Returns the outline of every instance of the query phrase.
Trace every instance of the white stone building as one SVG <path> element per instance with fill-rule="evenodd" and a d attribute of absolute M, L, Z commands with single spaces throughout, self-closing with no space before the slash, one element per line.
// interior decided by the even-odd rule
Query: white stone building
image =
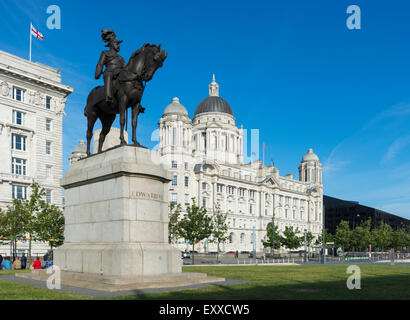
<path fill-rule="evenodd" d="M 30 186 L 33 182 L 37 182 L 46 189 L 46 201 L 61 206 L 63 205 L 63 197 L 60 182 L 62 175 L 62 124 L 66 101 L 66 97 L 74 90 L 69 86 L 62 84 L 60 70 L 38 63 L 34 63 L 0 50 L 0 191 L 0 208 L 4 209 L 12 203 L 13 198 L 28 198 L 30 194 Z M 49 246 L 33 244 L 33 255 L 41 254 L 47 250 Z M 9 246 L 3 244 L 0 248 L 0 254 L 5 255 L 11 254 Z M 27 252 L 27 243 L 18 243 L 18 249 L 22 252 Z"/>
<path fill-rule="evenodd" d="M 228 213 L 228 220 L 230 240 L 219 248 L 224 251 L 252 251 L 254 233 L 256 237 L 256 251 L 264 251 L 260 240 L 266 237 L 266 228 L 273 215 L 280 232 L 284 231 L 286 225 L 296 227 L 303 233 L 304 229 L 311 231 L 316 238 L 321 234 L 322 226 L 323 191 L 322 176 L 322 165 L 311 148 L 304 156 L 299 166 L 299 179 L 294 179 L 292 175 L 280 176 L 278 168 L 274 166 L 266 166 L 259 160 L 244 164 L 244 129 L 237 127 L 232 109 L 228 103 L 219 96 L 219 87 L 214 78 L 209 87 L 209 96 L 200 102 L 195 111 L 193 119 L 190 118 L 187 111 L 178 98 L 174 98 L 171 104 L 167 106 L 159 122 L 159 152 L 162 163 L 168 166 L 174 177 L 169 186 L 170 201 L 181 204 L 183 208 L 194 198 L 199 205 L 205 206 L 209 212 L 213 211 L 215 205 L 219 204 L 222 211 Z M 216 245 L 204 240 L 196 247 L 201 251 L 216 251 Z M 181 249 L 187 248 L 187 244 L 179 239 L 176 245 Z"/>

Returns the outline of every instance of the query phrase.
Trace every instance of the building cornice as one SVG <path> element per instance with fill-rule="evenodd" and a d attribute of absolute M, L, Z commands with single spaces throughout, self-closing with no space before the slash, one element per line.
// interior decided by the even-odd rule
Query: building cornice
<path fill-rule="evenodd" d="M 51 80 L 41 76 L 35 75 L 31 73 L 24 71 L 18 69 L 4 64 L 0 62 L 0 73 L 10 77 L 13 79 L 18 79 L 24 81 L 26 81 L 44 88 L 45 87 L 63 94 L 66 96 L 72 93 L 74 89 L 72 87 L 63 84 L 56 81 Z"/>

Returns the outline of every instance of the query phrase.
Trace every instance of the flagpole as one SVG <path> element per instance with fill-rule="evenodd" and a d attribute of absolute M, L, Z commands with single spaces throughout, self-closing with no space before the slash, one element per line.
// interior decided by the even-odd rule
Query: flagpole
<path fill-rule="evenodd" d="M 263 142 L 263 166 L 264 164 L 264 155 L 265 145 Z"/>
<path fill-rule="evenodd" d="M 31 63 L 31 58 L 32 42 L 32 31 L 31 33 L 32 28 L 32 24 L 30 21 L 30 47 L 29 60 Z"/>

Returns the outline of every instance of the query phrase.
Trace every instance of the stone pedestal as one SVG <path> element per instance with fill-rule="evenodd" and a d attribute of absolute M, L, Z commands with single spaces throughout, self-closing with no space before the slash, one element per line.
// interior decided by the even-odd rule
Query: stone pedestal
<path fill-rule="evenodd" d="M 62 180 L 62 185 L 65 189 L 65 244 L 54 251 L 54 264 L 60 268 L 62 283 L 110 291 L 151 286 L 160 287 L 167 283 L 177 286 L 195 282 L 200 283 L 218 281 L 214 278 L 207 280 L 203 274 L 181 274 L 181 252 L 168 244 L 168 184 L 171 175 L 161 166 L 152 161 L 150 150 L 127 145 L 113 148 L 101 153 L 85 158 L 73 163 Z M 47 277 L 40 271 L 30 277 L 40 279 Z"/>
<path fill-rule="evenodd" d="M 181 261 L 180 252 L 168 244 L 168 213 L 167 184 L 170 180 L 168 172 L 159 165 L 152 162 L 150 150 L 131 146 L 121 146 L 76 162 L 70 167 L 61 183 L 65 190 L 65 244 L 54 252 L 55 264 L 65 271 L 91 273 L 112 276 L 142 276 L 181 272 Z"/>

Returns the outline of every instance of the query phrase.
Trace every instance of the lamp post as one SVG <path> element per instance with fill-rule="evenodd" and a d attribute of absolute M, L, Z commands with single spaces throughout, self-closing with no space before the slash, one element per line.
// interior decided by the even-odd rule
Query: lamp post
<path fill-rule="evenodd" d="M 304 260 L 306 264 L 307 261 L 306 253 L 307 251 L 307 229 L 304 229 L 304 250 L 305 248 L 304 253 Z"/>
<path fill-rule="evenodd" d="M 326 241 L 325 236 L 325 207 L 323 204 L 322 211 L 322 221 L 323 219 L 322 226 L 322 257 L 321 262 L 322 264 L 326 264 L 326 260 L 325 245 Z"/>
<path fill-rule="evenodd" d="M 256 228 L 254 224 L 253 229 L 253 257 L 256 265 Z"/>
<path fill-rule="evenodd" d="M 283 207 L 280 205 L 275 207 L 274 207 L 273 211 L 272 224 L 272 259 L 274 259 L 274 249 L 275 247 L 274 232 L 275 231 L 274 226 L 275 226 L 274 223 L 275 212 L 276 208 Z"/>

